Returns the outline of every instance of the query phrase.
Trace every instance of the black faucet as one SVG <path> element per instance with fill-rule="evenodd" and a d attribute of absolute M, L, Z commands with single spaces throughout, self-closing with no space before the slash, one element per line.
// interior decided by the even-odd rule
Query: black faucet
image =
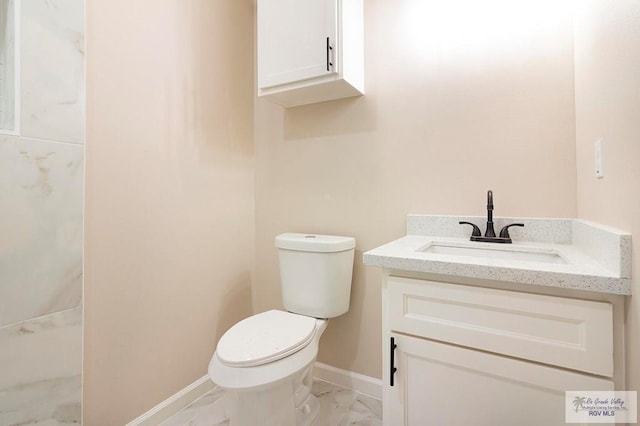
<path fill-rule="evenodd" d="M 487 194 L 487 221 L 486 228 L 485 237 L 490 238 L 495 238 L 495 233 L 493 225 L 493 208 L 494 210 L 493 201 L 493 193 L 490 189 Z"/>
<path fill-rule="evenodd" d="M 502 228 L 498 237 L 496 237 L 493 221 L 493 211 L 494 207 L 493 202 L 493 193 L 490 189 L 487 194 L 487 221 L 485 234 L 483 237 L 479 227 L 471 222 L 460 221 L 459 224 L 471 225 L 473 228 L 472 234 L 470 238 L 471 241 L 489 242 L 498 243 L 512 243 L 508 229 L 513 226 L 524 227 L 524 223 L 515 223 L 507 225 Z"/>

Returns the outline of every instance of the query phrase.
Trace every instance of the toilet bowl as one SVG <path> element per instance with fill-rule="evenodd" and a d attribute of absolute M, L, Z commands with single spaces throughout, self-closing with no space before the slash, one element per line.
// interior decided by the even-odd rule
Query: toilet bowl
<path fill-rule="evenodd" d="M 314 319 L 282 311 L 268 311 L 246 319 L 257 322 L 263 320 L 266 324 L 276 315 L 289 320 L 289 326 L 278 329 L 285 339 L 293 336 L 288 332 L 302 319 L 313 321 L 310 339 L 300 333 L 300 341 L 295 349 L 282 356 L 282 347 L 262 341 L 265 346 L 257 348 L 259 353 L 265 356 L 260 362 L 248 351 L 244 354 L 236 348 L 229 351 L 236 357 L 233 361 L 226 359 L 222 360 L 220 354 L 224 357 L 226 347 L 242 338 L 235 335 L 233 327 L 223 336 L 209 365 L 209 375 L 213 382 L 227 391 L 232 405 L 230 413 L 231 424 L 240 426 L 261 425 L 267 426 L 276 425 L 311 425 L 318 414 L 319 404 L 311 392 L 313 366 L 317 357 L 319 340 L 329 320 Z M 279 338 L 272 333 L 270 337 Z M 251 337 L 244 342 L 251 342 Z M 261 327 L 257 327 L 257 335 Z"/>
<path fill-rule="evenodd" d="M 231 327 L 219 341 L 208 368 L 209 376 L 215 384 L 226 390 L 230 404 L 229 414 L 231 426 L 311 426 L 319 415 L 319 403 L 311 393 L 313 377 L 313 366 L 317 356 L 320 338 L 327 326 L 329 318 L 343 314 L 348 310 L 353 263 L 355 240 L 350 237 L 302 234 L 282 234 L 276 238 L 276 246 L 279 250 L 281 281 L 285 310 L 271 310 L 248 317 Z"/>
<path fill-rule="evenodd" d="M 319 340 L 327 325 L 329 320 L 316 319 L 282 311 L 272 310 L 248 318 L 235 325 L 220 339 L 218 346 L 209 364 L 209 374 L 214 383 L 227 390 L 258 391 L 286 380 L 297 374 L 314 362 L 317 355 Z M 290 347 L 296 343 L 292 338 L 291 329 L 299 320 L 305 323 L 295 331 L 300 331 L 308 326 L 306 337 L 302 332 L 297 336 L 300 344 L 296 349 L 285 356 L 279 356 L 281 352 L 290 348 L 283 349 L 282 339 L 291 338 Z M 273 330 L 270 336 L 276 338 L 272 340 L 264 339 L 263 330 L 275 320 L 281 324 L 288 319 L 289 324 Z M 258 325 L 253 336 L 244 334 L 247 330 L 237 326 L 254 324 Z M 247 345 L 252 347 L 241 348 L 229 346 L 243 339 Z M 261 360 L 257 360 L 256 353 L 265 356 Z M 312 320 L 311 326 L 307 320 Z M 280 342 L 276 339 L 281 336 Z M 307 337 L 311 332 L 311 338 Z M 227 351 L 231 352 L 228 356 Z"/>

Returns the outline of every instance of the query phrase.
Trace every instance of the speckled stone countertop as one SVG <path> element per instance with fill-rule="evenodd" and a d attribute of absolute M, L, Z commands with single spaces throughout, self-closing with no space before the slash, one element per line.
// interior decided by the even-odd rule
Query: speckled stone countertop
<path fill-rule="evenodd" d="M 390 269 L 444 275 L 572 289 L 630 296 L 631 257 L 631 235 L 614 229 L 575 219 L 494 218 L 496 232 L 509 223 L 520 222 L 525 224 L 525 228 L 510 228 L 510 233 L 513 241 L 510 245 L 469 241 L 470 227 L 459 225 L 459 221 L 475 222 L 484 231 L 486 218 L 480 217 L 409 215 L 407 219 L 407 236 L 363 253 L 363 260 L 366 265 L 377 266 Z M 494 258 L 490 256 L 462 255 L 424 252 L 432 245 L 518 252 L 529 252 L 554 254 L 561 259 L 560 263 L 552 263 L 530 260 Z"/>

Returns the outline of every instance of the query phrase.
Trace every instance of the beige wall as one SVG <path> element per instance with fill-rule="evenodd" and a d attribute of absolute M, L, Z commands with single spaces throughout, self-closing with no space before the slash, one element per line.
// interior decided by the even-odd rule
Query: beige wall
<path fill-rule="evenodd" d="M 640 273 L 640 31 L 640 0 L 621 0 L 613 2 L 602 0 L 588 0 L 581 3 L 580 12 L 577 16 L 575 37 L 577 170 L 578 174 L 578 217 L 617 227 L 632 233 L 632 247 L 633 277 L 632 292 L 636 295 L 627 299 L 626 330 L 627 390 L 640 390 L 640 297 L 640 281 L 637 277 Z M 600 138 L 604 139 L 604 177 L 598 180 L 594 174 L 594 142 Z"/>
<path fill-rule="evenodd" d="M 251 313 L 251 290 L 255 312 L 281 306 L 274 236 L 287 230 L 352 235 L 358 242 L 350 313 L 332 321 L 321 343 L 320 362 L 380 378 L 380 279 L 379 270 L 362 266 L 361 252 L 403 235 L 406 213 L 484 214 L 485 190 L 495 190 L 496 215 L 583 217 L 639 233 L 639 140 L 638 57 L 638 1 L 623 0 L 605 13 L 603 0 L 590 0 L 576 26 L 576 94 L 574 90 L 573 24 L 570 13 L 549 2 L 531 2 L 533 9 L 506 10 L 504 1 L 468 2 L 468 14 L 425 0 L 365 0 L 367 96 L 285 110 L 253 96 L 253 1 L 158 0 L 102 2 L 87 0 L 87 74 L 88 82 L 85 292 L 85 424 L 116 425 L 126 422 L 203 375 L 218 337 L 234 322 Z M 640 359 L 638 303 L 631 301 L 627 323 L 629 360 Z M 592 175 L 592 142 L 604 136 L 606 177 L 597 181 Z M 630 385 L 640 385 L 640 365 L 628 364 Z M 640 270 L 637 253 L 633 270 Z"/>
<path fill-rule="evenodd" d="M 570 12 L 548 2 L 516 2 L 511 11 L 507 2 L 467 2 L 468 14 L 459 15 L 459 2 L 365 0 L 366 96 L 285 110 L 257 98 L 255 105 L 254 131 L 256 164 L 256 279 L 253 286 L 256 312 L 280 306 L 279 277 L 273 239 L 280 232 L 293 231 L 351 235 L 358 239 L 350 313 L 331 321 L 321 343 L 319 361 L 374 377 L 381 377 L 380 274 L 377 268 L 365 268 L 360 260 L 362 252 L 403 235 L 406 213 L 485 214 L 486 189 L 494 189 L 497 215 L 572 217 L 576 214 L 573 53 L 573 26 Z"/>
<path fill-rule="evenodd" d="M 87 127 L 85 281 L 84 425 L 123 425 L 203 375 L 218 338 L 232 323 L 251 313 L 251 272 L 253 267 L 254 201 L 252 130 L 253 76 L 253 6 L 251 0 L 169 0 L 109 1 L 87 0 Z"/>

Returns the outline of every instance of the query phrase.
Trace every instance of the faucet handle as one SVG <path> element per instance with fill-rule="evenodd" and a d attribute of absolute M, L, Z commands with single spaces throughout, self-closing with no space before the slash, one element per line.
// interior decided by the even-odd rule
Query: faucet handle
<path fill-rule="evenodd" d="M 517 226 L 518 227 L 524 227 L 524 224 L 522 223 L 512 223 L 514 224 L 510 224 L 503 227 L 500 232 L 499 235 L 500 238 L 505 238 L 510 239 L 510 237 L 508 229 L 511 227 Z"/>
<path fill-rule="evenodd" d="M 460 221 L 459 224 L 471 225 L 473 227 L 472 236 L 475 237 L 479 237 L 482 235 L 481 232 L 480 228 L 476 225 L 470 222 L 462 221 Z"/>

